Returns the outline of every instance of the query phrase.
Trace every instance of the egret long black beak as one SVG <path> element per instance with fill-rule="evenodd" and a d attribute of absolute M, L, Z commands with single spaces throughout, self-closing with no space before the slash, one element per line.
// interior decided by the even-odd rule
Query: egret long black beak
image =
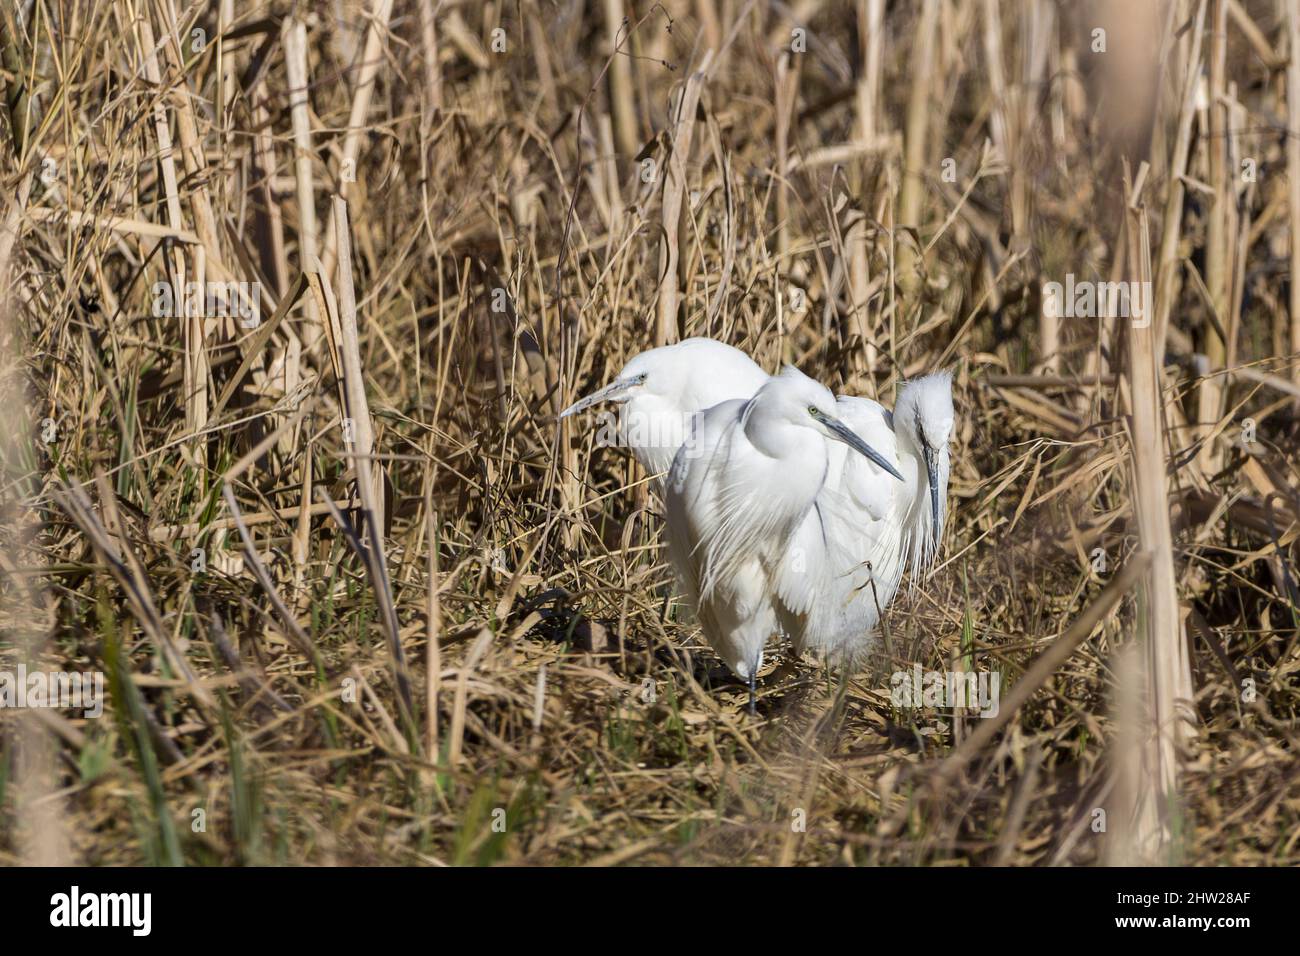
<path fill-rule="evenodd" d="M 558 417 L 562 419 L 606 401 L 619 400 L 625 398 L 630 389 L 642 382 L 643 377 L 616 379 L 607 385 L 582 398 L 561 412 Z"/>
<path fill-rule="evenodd" d="M 868 445 L 844 423 L 838 419 L 823 415 L 820 419 L 836 439 L 841 441 L 860 453 L 879 467 L 900 481 L 904 480 L 901 474 L 884 456 Z"/>
<path fill-rule="evenodd" d="M 937 551 L 939 545 L 940 527 L 940 506 L 938 484 L 938 475 L 935 461 L 934 452 L 928 443 L 923 443 L 923 455 L 926 468 L 932 508 L 932 533 L 934 546 Z"/>

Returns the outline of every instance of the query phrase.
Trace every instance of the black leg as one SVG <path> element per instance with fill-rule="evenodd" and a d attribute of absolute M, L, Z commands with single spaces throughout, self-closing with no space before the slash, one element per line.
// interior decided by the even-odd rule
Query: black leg
<path fill-rule="evenodd" d="M 752 716 L 756 716 L 756 667 L 751 666 L 751 672 L 748 678 L 749 696 L 749 711 Z"/>

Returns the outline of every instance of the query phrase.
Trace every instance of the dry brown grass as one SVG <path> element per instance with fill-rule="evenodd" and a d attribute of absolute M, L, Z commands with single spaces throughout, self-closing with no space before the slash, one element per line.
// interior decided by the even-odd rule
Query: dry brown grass
<path fill-rule="evenodd" d="M 112 692 L 101 721 L 64 711 L 0 712 L 0 862 L 62 858 L 84 863 L 646 863 L 1089 864 L 1151 843 L 1162 862 L 1295 864 L 1300 858 L 1297 647 L 1297 296 L 1289 277 L 1299 244 L 1296 24 L 1256 0 L 1177 0 L 1136 19 L 1131 3 L 628 0 L 424 4 L 24 0 L 0 12 L 4 436 L 2 671 L 26 656 L 47 668 L 106 671 Z M 554 413 L 648 345 L 705 333 L 744 347 L 769 369 L 790 360 L 835 389 L 891 401 L 901 378 L 940 366 L 957 369 L 951 531 L 941 567 L 888 613 L 890 660 L 851 676 L 792 661 L 765 673 L 757 720 L 668 593 L 656 498 L 624 450 L 596 447 L 594 419 L 557 426 Z M 895 667 L 947 670 L 958 660 L 1004 677 L 1000 720 L 894 708 L 887 690 Z M 1126 319 L 1042 318 L 1043 283 L 1131 278 L 1152 270 L 1155 326 L 1133 339 Z M 155 315 L 155 282 L 260 282 L 260 328 L 208 315 Z M 1169 564 L 1178 605 L 1142 644 Z M 1157 367 L 1145 383 L 1132 378 L 1134 340 Z M 1135 470 L 1130 434 L 1161 441 Z M 1190 670 L 1193 700 L 1177 699 L 1179 657 Z M 1169 796 L 1145 824 L 1129 803 Z M 1135 480 L 1170 519 L 1135 507 Z"/>

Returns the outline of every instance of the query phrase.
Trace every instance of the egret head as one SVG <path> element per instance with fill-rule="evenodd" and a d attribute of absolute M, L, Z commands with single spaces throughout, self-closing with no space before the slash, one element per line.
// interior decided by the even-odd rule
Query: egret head
<path fill-rule="evenodd" d="M 664 407 L 686 414 L 698 412 L 726 400 L 751 397 L 769 378 L 761 368 L 740 350 L 712 339 L 695 337 L 674 344 L 645 351 L 630 359 L 613 381 L 565 409 L 559 417 L 564 418 L 606 401 L 626 403 L 642 397 L 657 398 Z"/>
<path fill-rule="evenodd" d="M 625 403 L 639 395 L 675 382 L 676 378 L 664 349 L 655 349 L 635 355 L 612 382 L 580 399 L 562 411 L 558 417 L 564 418 L 604 402 Z"/>
<path fill-rule="evenodd" d="M 755 396 L 755 407 L 762 409 L 763 423 L 777 422 L 813 430 L 831 440 L 842 442 L 857 451 L 885 471 L 901 481 L 902 476 L 894 465 L 882 454 L 867 444 L 850 428 L 836 416 L 836 401 L 831 391 L 791 366 L 787 366 L 780 374 L 771 378 Z"/>
<path fill-rule="evenodd" d="M 950 372 L 945 371 L 928 375 L 906 383 L 900 390 L 894 416 L 895 431 L 907 437 L 920 454 L 925 467 L 931 502 L 932 548 L 937 549 L 942 534 L 946 493 L 950 462 L 948 445 L 952 430 L 954 415 Z"/>

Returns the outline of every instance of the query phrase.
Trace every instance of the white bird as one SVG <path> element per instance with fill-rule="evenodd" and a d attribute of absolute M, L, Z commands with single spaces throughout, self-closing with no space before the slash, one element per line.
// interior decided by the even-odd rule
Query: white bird
<path fill-rule="evenodd" d="M 829 469 L 829 443 L 842 442 L 902 482 L 900 471 L 836 417 L 836 402 L 829 390 L 790 366 L 769 379 L 749 401 L 733 400 L 711 407 L 699 419 L 691 439 L 679 449 L 664 488 L 670 555 L 685 593 L 697 614 L 706 639 L 732 671 L 749 682 L 751 711 L 755 677 L 763 658 L 766 641 L 778 628 L 778 579 L 788 564 L 789 548 L 809 514 L 815 512 Z"/>
<path fill-rule="evenodd" d="M 874 646 L 874 632 L 881 613 L 891 602 L 906 569 L 914 584 L 938 553 L 945 520 L 950 458 L 948 447 L 954 417 L 949 373 L 935 373 L 903 384 L 893 414 L 872 400 L 842 396 L 837 401 L 838 416 L 866 442 L 899 465 L 904 477 L 901 486 L 882 478 L 880 470 L 860 457 L 832 448 L 831 474 L 814 510 L 803 522 L 777 575 L 778 617 L 798 652 L 810 651 L 851 663 Z"/>
<path fill-rule="evenodd" d="M 797 652 L 854 658 L 867 647 L 882 610 L 891 602 L 903 568 L 892 520 L 915 490 L 906 484 L 906 469 L 902 485 L 886 476 L 877 466 L 837 444 L 829 449 L 828 477 L 814 508 L 801 523 L 776 579 L 778 618 Z M 870 399 L 841 396 L 836 401 L 837 415 L 857 434 L 896 466 L 902 466 L 888 410 Z"/>
<path fill-rule="evenodd" d="M 799 652 L 813 652 L 851 663 L 872 647 L 880 612 L 890 604 L 909 563 L 914 581 L 935 556 L 944 525 L 949 458 L 947 447 L 953 419 L 950 375 L 941 372 L 902 385 L 895 414 L 870 399 L 839 396 L 834 414 L 864 441 L 904 472 L 902 485 L 841 442 L 827 442 L 828 466 L 826 483 L 794 533 L 772 580 L 773 600 L 764 601 L 742 592 L 729 612 L 732 633 L 785 632 Z M 696 415 L 725 399 L 749 399 L 770 377 L 740 350 L 710 339 L 697 338 L 642 353 L 630 360 L 614 381 L 564 410 L 562 418 L 607 400 L 622 403 L 624 437 L 636 457 L 651 474 L 665 472 Z"/>
<path fill-rule="evenodd" d="M 630 359 L 612 382 L 566 408 L 559 417 L 564 418 L 608 400 L 621 404 L 620 425 L 621 435 L 643 467 L 653 476 L 667 472 L 677 451 L 689 434 L 693 416 L 725 400 L 751 397 L 770 377 L 741 350 L 712 339 L 698 337 L 643 352 Z"/>
<path fill-rule="evenodd" d="M 893 416 L 893 428 L 899 440 L 899 458 L 909 462 L 910 478 L 904 479 L 912 491 L 900 521 L 903 534 L 902 546 L 914 579 L 934 560 L 939 550 L 946 520 L 947 490 L 950 472 L 949 444 L 954 420 L 950 372 L 938 372 L 907 382 L 900 391 Z M 925 507 L 927 491 L 929 508 Z"/>

